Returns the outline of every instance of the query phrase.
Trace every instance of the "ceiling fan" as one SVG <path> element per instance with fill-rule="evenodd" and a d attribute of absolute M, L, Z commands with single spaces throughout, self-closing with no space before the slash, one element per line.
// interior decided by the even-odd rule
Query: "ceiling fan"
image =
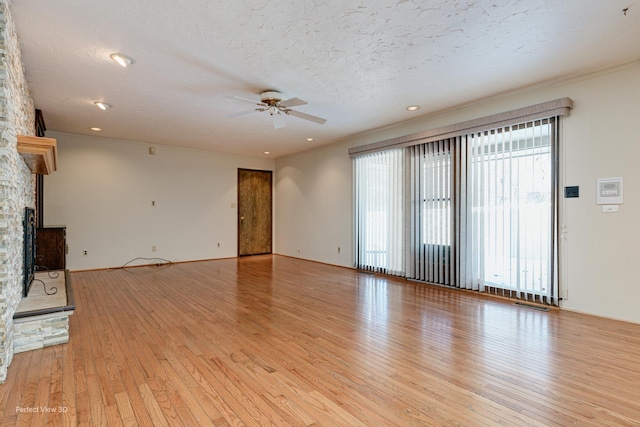
<path fill-rule="evenodd" d="M 233 98 L 254 103 L 258 107 L 248 111 L 242 112 L 228 116 L 229 117 L 236 117 L 254 112 L 268 112 L 273 119 L 275 129 L 285 127 L 284 115 L 290 115 L 320 124 L 324 124 L 326 119 L 304 113 L 291 109 L 291 107 L 306 105 L 306 102 L 298 98 L 292 98 L 283 100 L 284 96 L 280 92 L 274 91 L 266 91 L 261 93 L 261 101 L 235 96 Z"/>

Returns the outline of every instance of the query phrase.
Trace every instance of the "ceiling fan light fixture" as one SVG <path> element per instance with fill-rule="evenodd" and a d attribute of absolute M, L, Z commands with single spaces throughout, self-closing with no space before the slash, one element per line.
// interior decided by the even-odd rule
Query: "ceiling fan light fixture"
<path fill-rule="evenodd" d="M 115 62 L 125 68 L 130 65 L 134 63 L 134 60 L 130 57 L 121 53 L 112 53 L 111 55 L 110 53 L 110 58 Z"/>
<path fill-rule="evenodd" d="M 95 105 L 99 108 L 104 111 L 111 107 L 111 105 L 103 102 L 94 102 L 94 106 Z"/>
<path fill-rule="evenodd" d="M 268 107 L 268 110 L 271 116 L 276 115 L 281 113 L 280 109 L 278 109 L 275 105 L 271 105 L 273 106 Z"/>

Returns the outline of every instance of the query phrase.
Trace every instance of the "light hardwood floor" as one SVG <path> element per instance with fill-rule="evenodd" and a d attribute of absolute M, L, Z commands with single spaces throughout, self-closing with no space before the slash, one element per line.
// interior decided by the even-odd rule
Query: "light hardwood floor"
<path fill-rule="evenodd" d="M 40 426 L 49 425 L 145 425 L 150 426 L 263 425 L 384 426 L 425 425 L 500 426 L 640 426 L 640 326 L 557 310 L 541 312 L 496 299 L 279 256 L 260 256 L 155 267 L 72 273 L 78 310 L 70 317 L 70 343 L 15 355 L 6 383 L 0 386 L 0 425 Z"/>

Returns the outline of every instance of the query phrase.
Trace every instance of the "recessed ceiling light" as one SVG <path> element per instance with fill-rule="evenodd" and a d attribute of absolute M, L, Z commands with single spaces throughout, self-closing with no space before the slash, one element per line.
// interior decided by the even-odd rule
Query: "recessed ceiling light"
<path fill-rule="evenodd" d="M 130 57 L 121 53 L 113 53 L 109 56 L 113 61 L 117 63 L 123 67 L 126 67 L 134 63 L 134 60 Z"/>
<path fill-rule="evenodd" d="M 265 155 L 269 155 L 271 153 L 269 151 L 265 151 L 264 153 Z"/>
<path fill-rule="evenodd" d="M 103 102 L 94 102 L 94 106 L 95 105 L 102 110 L 106 110 L 112 106 L 108 104 Z"/>
<path fill-rule="evenodd" d="M 306 141 L 311 142 L 315 140 L 312 138 L 306 138 Z"/>
<path fill-rule="evenodd" d="M 101 128 L 97 127 L 90 127 L 89 129 L 93 131 L 94 131 L 98 132 L 102 130 Z"/>
<path fill-rule="evenodd" d="M 406 110 L 411 111 L 415 111 L 420 109 L 421 107 L 418 105 L 414 105 L 406 107 Z"/>

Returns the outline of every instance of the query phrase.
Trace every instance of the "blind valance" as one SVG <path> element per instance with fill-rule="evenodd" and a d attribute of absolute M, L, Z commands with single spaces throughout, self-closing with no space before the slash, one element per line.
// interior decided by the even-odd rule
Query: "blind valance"
<path fill-rule="evenodd" d="M 484 131 L 488 129 L 555 116 L 568 116 L 570 111 L 573 107 L 573 99 L 566 97 L 551 101 L 479 118 L 412 134 L 351 148 L 349 150 L 350 157 L 357 157 L 362 155 L 394 148 L 406 147 L 436 141 L 468 134 L 478 131 Z"/>

